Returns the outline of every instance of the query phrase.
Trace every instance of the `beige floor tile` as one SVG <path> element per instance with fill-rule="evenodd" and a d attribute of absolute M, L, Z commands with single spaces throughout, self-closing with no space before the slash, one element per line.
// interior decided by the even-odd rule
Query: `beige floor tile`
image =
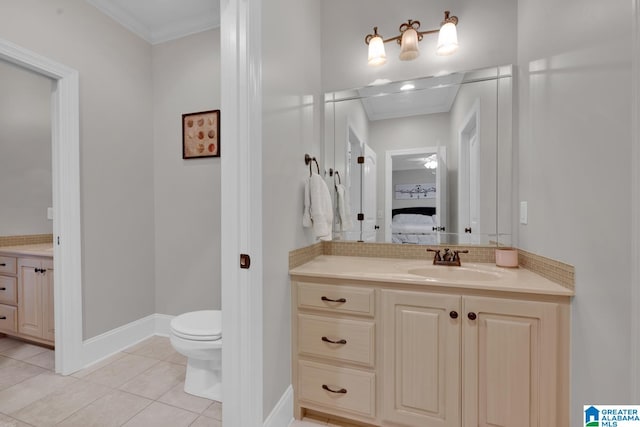
<path fill-rule="evenodd" d="M 211 400 L 199 397 L 189 394 L 184 391 L 184 381 L 182 381 L 158 399 L 158 401 L 164 403 L 194 412 L 201 413 L 207 409 L 212 404 Z"/>
<path fill-rule="evenodd" d="M 103 360 L 92 365 L 71 375 L 77 378 L 83 378 L 96 371 L 97 370 L 102 368 L 114 362 L 115 361 L 120 359 L 127 355 L 127 353 L 120 352 L 110 356 Z"/>
<path fill-rule="evenodd" d="M 203 416 L 211 418 L 218 420 L 222 420 L 222 404 L 219 402 L 214 401 L 202 414 Z"/>
<path fill-rule="evenodd" d="M 46 372 L 0 391 L 0 413 L 11 414 L 56 391 L 69 386 L 78 380 L 74 378 L 59 376 L 50 372 Z"/>
<path fill-rule="evenodd" d="M 2 414 L 0 414 L 0 427 L 31 427 L 31 426 L 18 420 Z"/>
<path fill-rule="evenodd" d="M 180 364 L 186 366 L 188 361 L 187 357 L 177 352 L 174 352 L 174 353 L 164 360 L 168 362 L 173 363 Z"/>
<path fill-rule="evenodd" d="M 75 412 L 110 392 L 112 390 L 107 387 L 81 380 L 75 380 L 74 383 L 39 400 L 17 411 L 9 413 L 12 417 L 36 426 L 42 427 L 53 426 L 68 417 Z"/>
<path fill-rule="evenodd" d="M 191 425 L 190 423 L 190 427 L 222 427 L 222 423 L 218 420 L 202 416 L 199 416 Z"/>
<path fill-rule="evenodd" d="M 156 400 L 185 379 L 185 367 L 181 365 L 173 364 L 166 362 L 160 361 L 150 368 L 119 387 L 121 390 L 144 397 Z"/>
<path fill-rule="evenodd" d="M 60 427 L 115 427 L 120 426 L 129 420 L 149 405 L 153 401 L 116 390 L 100 398 L 72 415 L 59 424 Z"/>
<path fill-rule="evenodd" d="M 31 378 L 46 372 L 45 369 L 20 361 L 0 356 L 0 390 L 3 390 L 30 378 Z"/>
<path fill-rule="evenodd" d="M 14 359 L 20 360 L 24 360 L 48 350 L 47 348 L 23 342 L 19 342 L 16 346 L 12 346 L 4 350 L 0 351 L 0 354 Z"/>
<path fill-rule="evenodd" d="M 126 354 L 125 356 L 95 371 L 84 377 L 86 380 L 114 388 L 117 388 L 148 369 L 159 362 L 157 360 L 130 354 Z"/>
<path fill-rule="evenodd" d="M 124 425 L 126 427 L 187 427 L 198 418 L 197 414 L 160 403 L 154 402 Z"/>
<path fill-rule="evenodd" d="M 172 356 L 176 353 L 172 346 L 168 337 L 155 336 L 125 350 L 124 351 L 128 353 L 160 360 L 164 360 Z"/>
<path fill-rule="evenodd" d="M 0 337 L 0 352 L 1 352 L 9 348 L 14 347 L 18 345 L 23 342 L 11 338 L 9 337 Z"/>
<path fill-rule="evenodd" d="M 45 351 L 34 356 L 24 360 L 24 362 L 41 367 L 48 370 L 54 370 L 55 366 L 55 351 L 47 349 Z"/>

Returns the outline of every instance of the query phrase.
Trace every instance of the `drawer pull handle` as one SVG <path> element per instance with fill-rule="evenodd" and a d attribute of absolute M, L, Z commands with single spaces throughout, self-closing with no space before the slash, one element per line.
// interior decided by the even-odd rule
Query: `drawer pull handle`
<path fill-rule="evenodd" d="M 332 393 L 341 394 L 346 394 L 347 392 L 347 390 L 343 388 L 342 388 L 338 390 L 333 390 L 328 386 L 325 384 L 323 384 L 322 387 L 323 389 Z"/>
<path fill-rule="evenodd" d="M 6 287 L 2 287 L 1 286 L 0 291 L 6 291 Z"/>
<path fill-rule="evenodd" d="M 327 342 L 333 344 L 343 344 L 341 345 L 347 344 L 347 341 L 345 339 L 337 340 L 339 341 L 334 341 L 330 339 L 325 336 L 323 336 L 322 339 L 323 342 Z"/>
<path fill-rule="evenodd" d="M 327 298 L 326 296 L 322 296 L 321 299 L 322 301 L 333 302 L 341 303 L 345 303 L 347 302 L 345 298 L 341 298 L 336 300 Z"/>
<path fill-rule="evenodd" d="M 0 267 L 5 267 L 6 265 L 6 263 L 0 263 Z"/>
<path fill-rule="evenodd" d="M 0 320 L 5 320 L 8 318 L 5 316 L 0 316 Z"/>

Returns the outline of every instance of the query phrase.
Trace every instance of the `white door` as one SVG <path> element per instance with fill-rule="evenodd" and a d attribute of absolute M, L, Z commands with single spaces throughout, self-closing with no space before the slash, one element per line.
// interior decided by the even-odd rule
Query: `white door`
<path fill-rule="evenodd" d="M 376 193 L 377 189 L 376 182 L 377 178 L 376 159 L 376 154 L 365 142 L 363 152 L 364 162 L 361 166 L 362 175 L 362 180 L 361 205 L 362 209 L 361 213 L 364 215 L 364 219 L 361 223 L 361 241 L 373 242 L 377 241 L 377 228 L 376 230 L 377 220 L 376 212 L 377 206 Z"/>
<path fill-rule="evenodd" d="M 445 232 L 450 232 L 454 230 L 449 230 L 447 206 L 447 180 L 446 147 L 438 147 L 437 156 L 438 162 L 436 172 L 436 217 L 437 219 L 436 226 L 440 227 Z M 437 243 L 446 243 L 446 241 L 443 242 L 439 233 Z"/>
<path fill-rule="evenodd" d="M 470 192 L 469 197 L 469 226 L 471 229 L 471 243 L 480 243 L 480 234 L 481 232 L 480 223 L 480 146 L 479 139 L 476 132 L 471 137 L 469 145 L 469 174 L 470 178 L 469 187 Z"/>

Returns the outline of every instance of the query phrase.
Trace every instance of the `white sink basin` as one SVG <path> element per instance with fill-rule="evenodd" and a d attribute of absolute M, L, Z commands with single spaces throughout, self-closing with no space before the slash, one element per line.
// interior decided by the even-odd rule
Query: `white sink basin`
<path fill-rule="evenodd" d="M 416 275 L 437 280 L 461 282 L 495 281 L 501 278 L 502 274 L 498 272 L 481 270 L 476 268 L 443 266 L 435 266 L 431 266 L 411 269 L 407 270 L 409 274 Z"/>

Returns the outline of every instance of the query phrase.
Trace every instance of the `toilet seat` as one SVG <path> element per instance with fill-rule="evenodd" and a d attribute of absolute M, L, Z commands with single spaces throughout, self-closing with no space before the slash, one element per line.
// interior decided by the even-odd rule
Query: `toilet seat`
<path fill-rule="evenodd" d="M 178 316 L 171 320 L 170 324 L 171 332 L 176 336 L 187 340 L 200 341 L 215 341 L 220 340 L 222 336 L 221 313 L 219 310 L 203 310 L 183 314 Z"/>

